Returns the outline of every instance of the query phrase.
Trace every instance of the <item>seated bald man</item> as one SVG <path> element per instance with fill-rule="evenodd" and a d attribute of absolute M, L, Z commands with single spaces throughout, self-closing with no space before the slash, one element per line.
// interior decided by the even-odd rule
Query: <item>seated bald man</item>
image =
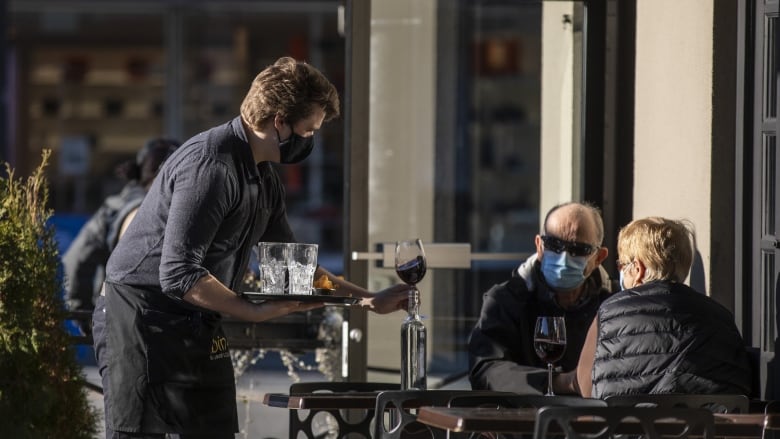
<path fill-rule="evenodd" d="M 603 221 L 599 210 L 590 204 L 571 202 L 555 206 L 547 214 L 540 234 L 535 237 L 536 252 L 513 271 L 510 279 L 493 287 L 484 294 L 480 316 L 469 338 L 469 376 L 472 388 L 532 394 L 544 393 L 548 387 L 546 366 L 535 353 L 533 345 L 534 326 L 538 316 L 564 316 L 567 330 L 567 348 L 558 364 L 565 370 L 572 370 L 576 367 L 588 328 L 599 306 L 613 290 L 609 277 L 601 265 L 609 253 L 602 245 L 604 234 Z"/>

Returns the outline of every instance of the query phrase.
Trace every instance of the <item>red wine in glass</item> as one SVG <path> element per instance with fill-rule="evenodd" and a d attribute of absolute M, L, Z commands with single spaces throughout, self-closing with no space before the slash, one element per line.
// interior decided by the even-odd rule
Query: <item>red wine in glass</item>
<path fill-rule="evenodd" d="M 534 342 L 534 348 L 537 355 L 544 363 L 555 363 L 560 360 L 564 353 L 565 352 L 566 344 L 555 341 L 540 339 L 536 339 Z"/>
<path fill-rule="evenodd" d="M 414 239 L 416 240 L 397 241 L 395 251 L 395 266 L 396 272 L 403 282 L 410 285 L 414 285 L 420 282 L 426 274 L 427 267 L 425 255 L 422 243 L 420 239 Z"/>
<path fill-rule="evenodd" d="M 565 352 L 566 344 L 566 334 L 565 321 L 563 317 L 553 316 L 542 316 L 537 318 L 534 333 L 534 348 L 537 355 L 543 362 L 547 363 L 548 373 L 548 385 L 547 396 L 554 396 L 552 379 L 553 363 L 559 361 Z"/>
<path fill-rule="evenodd" d="M 419 255 L 412 259 L 397 266 L 396 271 L 401 280 L 406 283 L 412 285 L 416 284 L 422 280 L 426 272 L 426 262 L 424 256 Z"/>

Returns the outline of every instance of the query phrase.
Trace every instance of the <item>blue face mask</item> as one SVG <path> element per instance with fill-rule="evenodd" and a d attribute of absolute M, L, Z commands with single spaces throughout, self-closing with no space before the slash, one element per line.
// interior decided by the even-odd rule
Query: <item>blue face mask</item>
<path fill-rule="evenodd" d="M 584 271 L 587 265 L 589 256 L 572 256 L 566 251 L 559 253 L 545 249 L 541 263 L 541 269 L 545 280 L 549 286 L 556 290 L 570 290 L 575 288 L 582 284 L 585 280 Z"/>
<path fill-rule="evenodd" d="M 628 267 L 633 264 L 633 260 L 631 262 L 621 267 L 619 271 L 619 286 L 621 291 L 625 290 L 626 288 L 624 284 L 624 270 Z"/>

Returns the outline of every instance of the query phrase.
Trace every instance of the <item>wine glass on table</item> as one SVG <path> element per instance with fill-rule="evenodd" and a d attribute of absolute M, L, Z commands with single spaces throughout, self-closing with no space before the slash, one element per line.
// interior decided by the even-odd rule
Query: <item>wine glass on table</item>
<path fill-rule="evenodd" d="M 401 390 L 412 389 L 425 390 L 427 386 L 426 356 L 427 332 L 419 314 L 420 299 L 416 284 L 420 282 L 425 275 L 427 267 L 425 255 L 421 240 L 416 240 L 397 241 L 395 249 L 395 264 L 396 272 L 403 282 L 411 286 L 407 308 L 408 314 L 401 327 Z"/>
<path fill-rule="evenodd" d="M 534 348 L 537 355 L 543 362 L 547 363 L 548 373 L 548 388 L 546 396 L 554 396 L 552 378 L 553 368 L 553 364 L 561 359 L 565 351 L 566 345 L 566 334 L 565 321 L 563 317 L 549 316 L 542 316 L 537 318 L 534 333 Z"/>

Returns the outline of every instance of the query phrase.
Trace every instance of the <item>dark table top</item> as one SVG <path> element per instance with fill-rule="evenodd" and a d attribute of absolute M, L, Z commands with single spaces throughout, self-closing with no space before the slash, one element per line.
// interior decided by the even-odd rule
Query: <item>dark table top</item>
<path fill-rule="evenodd" d="M 533 433 L 534 429 L 536 409 L 472 408 L 422 407 L 418 414 L 417 421 L 437 428 L 458 432 L 500 432 Z M 715 434 L 719 437 L 748 437 L 761 438 L 765 424 L 767 429 L 780 429 L 780 415 L 773 414 L 767 415 L 759 414 L 715 414 Z M 628 427 L 619 433 L 628 434 L 641 434 L 638 424 L 635 430 L 628 422 Z M 600 422 L 583 420 L 583 426 L 592 422 L 594 431 L 598 431 Z M 670 433 L 675 431 L 675 423 L 669 422 Z M 659 426 L 659 433 L 664 429 Z"/>

